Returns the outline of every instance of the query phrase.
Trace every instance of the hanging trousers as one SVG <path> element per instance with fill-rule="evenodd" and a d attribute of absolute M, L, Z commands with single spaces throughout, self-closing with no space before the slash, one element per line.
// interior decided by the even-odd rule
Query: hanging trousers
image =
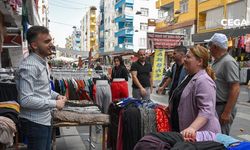
<path fill-rule="evenodd" d="M 127 98 L 129 95 L 128 89 L 128 85 L 127 81 L 113 81 L 111 84 L 112 97 L 112 101 L 116 101 L 123 98 Z"/>
<path fill-rule="evenodd" d="M 111 91 L 110 86 L 107 80 L 97 80 L 96 83 L 96 103 L 101 107 L 102 111 L 102 112 L 107 114 L 108 112 L 108 108 L 111 102 L 112 102 Z"/>

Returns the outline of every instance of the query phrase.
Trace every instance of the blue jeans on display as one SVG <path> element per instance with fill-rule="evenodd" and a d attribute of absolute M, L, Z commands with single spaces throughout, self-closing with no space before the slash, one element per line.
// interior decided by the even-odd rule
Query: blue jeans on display
<path fill-rule="evenodd" d="M 27 138 L 27 142 L 28 150 L 51 150 L 51 143 L 52 139 L 51 138 L 52 134 L 52 130 L 51 126 L 47 126 L 35 123 L 23 118 L 20 118 L 21 125 L 21 129 L 23 136 L 25 136 Z"/>

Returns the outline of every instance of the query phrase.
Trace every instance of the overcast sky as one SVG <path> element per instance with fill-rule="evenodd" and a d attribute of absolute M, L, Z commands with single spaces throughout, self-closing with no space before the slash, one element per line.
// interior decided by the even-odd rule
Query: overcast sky
<path fill-rule="evenodd" d="M 54 0 L 49 0 L 49 18 L 50 22 L 49 23 L 49 27 L 51 34 L 55 39 L 55 45 L 59 45 L 61 47 L 65 47 L 65 42 L 66 42 L 65 38 L 72 34 L 73 28 L 72 29 L 73 26 L 80 27 L 80 21 L 83 17 L 84 16 L 86 11 L 89 6 L 96 6 L 99 10 L 99 0 Z"/>

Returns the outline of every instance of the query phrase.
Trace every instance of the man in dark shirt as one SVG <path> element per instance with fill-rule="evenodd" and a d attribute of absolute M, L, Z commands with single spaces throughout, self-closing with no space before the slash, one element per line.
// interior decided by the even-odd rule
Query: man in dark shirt
<path fill-rule="evenodd" d="M 171 69 L 171 73 L 170 75 L 163 85 L 164 86 L 159 87 L 158 92 L 158 94 L 162 94 L 162 92 L 171 82 L 171 85 L 169 93 L 169 98 L 171 97 L 172 93 L 174 90 L 178 85 L 184 79 L 187 74 L 185 69 L 183 67 L 184 60 L 187 50 L 187 48 L 183 46 L 179 46 L 174 48 L 173 58 L 175 62 Z"/>
<path fill-rule="evenodd" d="M 152 92 L 153 88 L 152 69 L 152 65 L 148 62 L 146 62 L 146 55 L 145 50 L 139 50 L 138 53 L 138 61 L 133 63 L 131 67 L 131 71 L 133 84 L 132 87 L 133 87 L 132 94 L 134 98 L 145 100 L 150 100 L 150 95 Z"/>
<path fill-rule="evenodd" d="M 169 77 L 165 82 L 162 87 L 159 87 L 158 91 L 159 95 L 167 85 L 168 86 L 169 83 L 171 83 L 171 85 L 169 93 L 169 100 L 171 99 L 170 103 L 168 104 L 172 106 L 172 110 L 170 116 L 172 117 L 170 117 L 172 128 L 173 131 L 180 132 L 179 129 L 179 123 L 178 118 L 179 120 L 178 113 L 178 108 L 181 94 L 177 94 L 177 97 L 176 94 L 172 97 L 173 92 L 177 87 L 177 89 L 183 88 L 185 87 L 178 87 L 179 84 L 183 81 L 187 74 L 187 73 L 183 66 L 184 62 L 184 60 L 187 50 L 187 48 L 183 46 L 177 46 L 179 47 L 175 47 L 174 51 L 173 56 L 175 63 L 172 67 L 170 76 Z M 176 91 L 179 92 L 178 90 Z"/>

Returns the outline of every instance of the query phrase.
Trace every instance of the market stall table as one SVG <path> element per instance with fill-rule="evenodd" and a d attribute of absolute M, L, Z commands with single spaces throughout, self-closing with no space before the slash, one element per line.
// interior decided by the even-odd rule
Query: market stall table
<path fill-rule="evenodd" d="M 61 110 L 63 111 L 56 110 L 54 111 L 53 112 L 53 133 L 52 137 L 53 143 L 53 150 L 56 150 L 56 132 L 55 128 L 58 127 L 80 126 L 89 126 L 89 143 L 90 141 L 89 149 L 91 149 L 92 137 L 91 133 L 91 129 L 93 125 L 101 125 L 103 129 L 102 142 L 102 148 L 103 150 L 106 149 L 106 141 L 105 130 L 108 126 L 110 122 L 109 119 L 109 115 L 101 113 L 81 113 L 69 111 Z M 68 136 L 74 136 L 72 135 L 62 135 L 59 137 Z"/>

